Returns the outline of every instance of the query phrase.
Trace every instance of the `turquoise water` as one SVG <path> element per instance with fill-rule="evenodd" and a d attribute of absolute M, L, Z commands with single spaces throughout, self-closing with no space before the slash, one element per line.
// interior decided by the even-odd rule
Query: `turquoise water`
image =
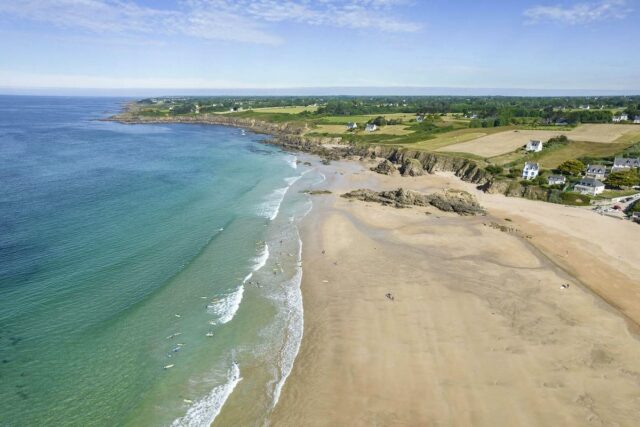
<path fill-rule="evenodd" d="M 294 155 L 260 143 L 261 136 L 219 126 L 183 125 L 125 125 L 94 120 L 118 111 L 125 100 L 90 98 L 0 97 L 0 426 L 53 425 L 206 425 L 215 419 L 219 425 L 260 425 L 277 401 L 278 394 L 296 354 L 302 331 L 302 307 L 299 287 L 301 246 L 296 225 L 310 208 L 310 200 L 299 191 L 317 179 L 315 173 L 296 163 Z"/>

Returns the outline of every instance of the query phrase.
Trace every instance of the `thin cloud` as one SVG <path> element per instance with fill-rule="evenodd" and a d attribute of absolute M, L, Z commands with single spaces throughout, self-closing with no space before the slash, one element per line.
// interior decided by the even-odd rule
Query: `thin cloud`
<path fill-rule="evenodd" d="M 313 25 L 319 25 L 358 29 L 375 29 L 390 32 L 416 32 L 422 27 L 418 23 L 403 20 L 393 16 L 392 9 L 406 3 L 402 0 L 364 0 L 346 1 L 328 0 L 313 2 L 309 1 L 277 0 L 241 0 L 230 2 L 226 0 L 190 0 L 191 5 L 197 5 L 202 8 L 213 7 L 217 10 L 225 10 L 235 13 L 244 13 L 256 19 L 271 22 L 292 22 Z"/>
<path fill-rule="evenodd" d="M 402 4 L 403 0 L 354 0 L 347 2 L 328 0 L 314 2 L 306 0 L 293 1 L 259 0 L 185 0 L 175 9 L 159 9 L 139 5 L 129 0 L 23 0 L 19 2 L 0 2 L 0 15 L 46 23 L 62 29 L 76 29 L 97 33 L 134 34 L 145 34 L 153 36 L 187 36 L 192 38 L 265 44 L 281 44 L 284 40 L 268 28 L 269 24 L 281 22 L 299 23 L 357 29 L 372 29 L 390 32 L 412 32 L 420 30 L 419 24 L 394 18 L 390 15 L 391 8 Z"/>
<path fill-rule="evenodd" d="M 547 21 L 555 22 L 572 25 L 588 24 L 594 22 L 625 18 L 632 11 L 627 5 L 627 0 L 600 0 L 602 1 L 587 3 L 578 3 L 570 7 L 556 6 L 543 6 L 541 5 L 525 10 L 524 15 L 527 19 L 527 23 L 532 24 Z"/>

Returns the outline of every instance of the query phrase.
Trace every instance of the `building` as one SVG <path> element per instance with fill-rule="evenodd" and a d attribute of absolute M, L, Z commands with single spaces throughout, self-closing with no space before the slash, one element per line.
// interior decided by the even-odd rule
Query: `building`
<path fill-rule="evenodd" d="M 349 122 L 347 125 L 347 129 L 350 130 L 354 130 L 358 128 L 357 124 L 354 122 Z"/>
<path fill-rule="evenodd" d="M 522 172 L 522 178 L 526 180 L 530 180 L 534 179 L 538 176 L 539 172 L 539 164 L 537 163 L 530 162 L 526 162 Z"/>
<path fill-rule="evenodd" d="M 640 116 L 635 116 L 633 119 L 633 123 L 636 124 L 640 124 Z"/>
<path fill-rule="evenodd" d="M 624 170 L 634 168 L 640 168 L 640 158 L 629 158 L 617 157 L 614 159 L 614 163 L 611 170 L 616 171 Z"/>
<path fill-rule="evenodd" d="M 606 175 L 607 171 L 605 166 L 603 165 L 588 165 L 587 168 L 585 175 L 586 177 L 598 179 L 604 179 Z"/>
<path fill-rule="evenodd" d="M 564 185 L 566 182 L 566 177 L 563 175 L 550 175 L 548 178 L 548 185 Z"/>
<path fill-rule="evenodd" d="M 628 119 L 628 115 L 626 114 L 619 114 L 621 115 L 613 116 L 612 121 L 615 123 L 619 123 L 623 121 L 627 121 Z"/>
<path fill-rule="evenodd" d="M 566 119 L 560 118 L 562 119 L 558 119 L 555 123 L 556 126 L 568 126 L 569 123 L 568 123 Z"/>
<path fill-rule="evenodd" d="M 543 147 L 543 145 L 542 141 L 538 140 L 531 140 L 527 143 L 526 147 L 526 151 L 533 152 L 538 152 L 542 151 Z"/>
<path fill-rule="evenodd" d="M 591 195 L 594 196 L 603 192 L 605 188 L 604 184 L 598 180 L 594 178 L 584 178 L 578 182 L 574 187 L 574 191 L 578 192 L 581 194 Z"/>
<path fill-rule="evenodd" d="M 376 130 L 377 130 L 377 125 L 373 123 L 367 123 L 365 129 L 366 132 L 372 132 Z"/>

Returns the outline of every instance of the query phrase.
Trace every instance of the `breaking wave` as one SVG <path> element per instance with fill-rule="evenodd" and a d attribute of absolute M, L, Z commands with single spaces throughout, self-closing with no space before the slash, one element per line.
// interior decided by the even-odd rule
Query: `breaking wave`
<path fill-rule="evenodd" d="M 228 372 L 226 382 L 214 388 L 208 395 L 194 403 L 187 411 L 184 417 L 174 420 L 171 427 L 196 427 L 209 426 L 219 414 L 226 401 L 241 380 L 239 367 L 235 361 Z"/>
<path fill-rule="evenodd" d="M 260 215 L 273 221 L 277 217 L 282 203 L 287 192 L 292 185 L 301 178 L 304 174 L 298 176 L 290 177 L 284 179 L 288 186 L 276 189 L 268 196 L 266 201 L 261 204 L 260 208 Z"/>
<path fill-rule="evenodd" d="M 284 315 L 286 318 L 286 331 L 285 340 L 280 351 L 280 356 L 278 360 L 279 377 L 275 385 L 272 403 L 272 410 L 277 404 L 283 387 L 287 379 L 291 372 L 301 344 L 303 334 L 304 322 L 302 293 L 300 288 L 302 279 L 302 241 L 296 227 L 297 236 L 299 244 L 296 273 L 284 286 L 284 292 L 283 299 L 285 310 Z"/>
<path fill-rule="evenodd" d="M 227 323 L 233 319 L 239 308 L 244 294 L 244 284 L 249 280 L 250 280 L 254 273 L 264 267 L 269 257 L 269 249 L 266 243 L 260 255 L 254 258 L 254 262 L 251 271 L 244 279 L 241 285 L 234 291 L 212 302 L 207 305 L 207 311 L 211 314 L 217 317 L 215 324 L 223 324 Z"/>

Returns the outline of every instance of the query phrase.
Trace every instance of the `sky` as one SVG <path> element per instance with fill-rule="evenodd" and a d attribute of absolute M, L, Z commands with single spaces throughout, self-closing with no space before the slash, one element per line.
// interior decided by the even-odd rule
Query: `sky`
<path fill-rule="evenodd" d="M 205 90 L 282 91 L 286 88 L 379 88 L 447 88 L 458 91 L 465 88 L 524 89 L 533 91 L 576 90 L 640 93 L 640 0 L 314 0 L 18 0 L 0 0 L 0 93 L 48 88 L 72 91 L 87 89 L 128 92 L 177 89 L 194 92 Z"/>

